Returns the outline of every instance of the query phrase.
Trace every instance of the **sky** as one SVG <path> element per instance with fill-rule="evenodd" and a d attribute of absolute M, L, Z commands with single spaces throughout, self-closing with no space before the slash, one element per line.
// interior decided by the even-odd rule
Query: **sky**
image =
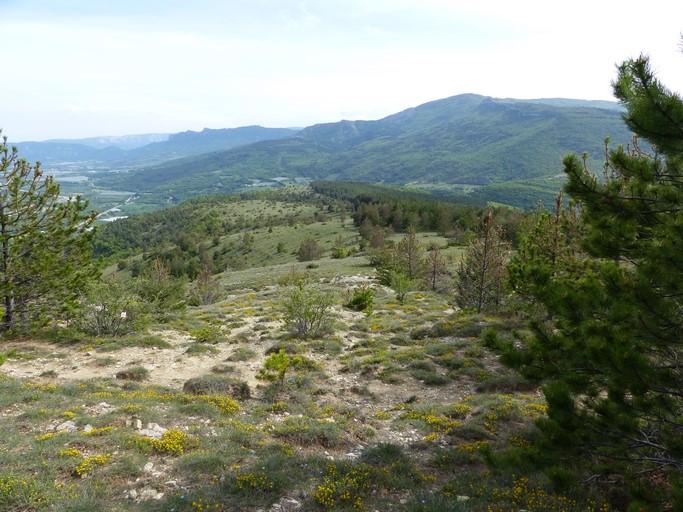
<path fill-rule="evenodd" d="M 270 127 L 303 127 L 318 123 L 377 119 L 427 102 L 468 92 L 499 98 L 565 98 L 614 101 L 610 82 L 616 77 L 616 64 L 647 53 L 659 79 L 670 89 L 683 93 L 683 1 L 567 0 L 181 0 L 0 0 L 0 127 L 11 142 L 183 131 L 258 125 Z"/>

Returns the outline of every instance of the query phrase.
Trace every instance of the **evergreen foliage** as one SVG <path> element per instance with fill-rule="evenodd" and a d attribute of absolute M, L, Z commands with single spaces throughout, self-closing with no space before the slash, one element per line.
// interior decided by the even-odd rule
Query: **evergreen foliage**
<path fill-rule="evenodd" d="M 422 255 L 424 250 L 416 235 L 416 231 L 411 229 L 395 246 L 389 248 L 383 247 L 376 248 L 369 251 L 370 262 L 377 270 L 378 276 L 380 283 L 394 288 L 391 281 L 396 279 L 398 275 L 406 277 L 400 280 L 410 282 L 411 289 L 417 288 L 417 280 L 421 277 L 423 269 Z"/>
<path fill-rule="evenodd" d="M 399 270 L 389 270 L 387 277 L 389 286 L 395 291 L 397 300 L 401 303 L 403 303 L 407 294 L 412 291 L 418 289 L 419 284 L 416 280 L 410 279 L 407 273 Z"/>
<path fill-rule="evenodd" d="M 537 316 L 547 314 L 535 297 L 535 288 L 539 282 L 544 282 L 549 276 L 556 277 L 562 275 L 579 275 L 586 260 L 585 254 L 580 247 L 580 238 L 583 232 L 582 224 L 578 208 L 573 204 L 566 208 L 563 203 L 563 195 L 559 194 L 555 199 L 555 207 L 552 213 L 539 205 L 530 223 L 520 235 L 516 252 L 507 266 L 508 283 L 514 297 L 526 306 L 526 313 Z"/>
<path fill-rule="evenodd" d="M 191 298 L 194 305 L 209 305 L 215 302 L 220 296 L 220 282 L 212 275 L 211 271 L 208 267 L 204 267 L 195 281 L 194 287 L 191 293 Z"/>
<path fill-rule="evenodd" d="M 491 207 L 482 218 L 479 237 L 470 245 L 456 273 L 455 294 L 455 302 L 461 309 L 471 309 L 479 313 L 483 311 L 496 311 L 500 307 L 503 295 L 506 272 L 505 267 L 510 251 L 509 243 L 504 242 L 501 228 L 495 225 Z"/>
<path fill-rule="evenodd" d="M 415 231 L 411 229 L 396 246 L 395 251 L 395 259 L 401 272 L 405 273 L 410 280 L 415 280 L 421 275 L 421 257 L 424 251 L 423 247 L 417 238 Z"/>
<path fill-rule="evenodd" d="M 185 282 L 181 279 L 171 276 L 166 265 L 159 259 L 155 259 L 150 269 L 133 281 L 133 285 L 137 293 L 146 304 L 151 314 L 158 319 L 163 319 L 173 312 L 182 310 L 186 307 L 185 294 Z"/>
<path fill-rule="evenodd" d="M 92 263 L 92 225 L 95 219 L 95 213 L 86 214 L 87 204 L 79 197 L 60 198 L 60 187 L 51 176 L 44 175 L 39 163 L 32 166 L 18 155 L 16 148 L 9 149 L 6 136 L 0 146 L 0 293 L 3 307 L 2 330 L 9 330 L 35 323 L 44 324 L 57 317 L 71 313 L 83 288 L 98 271 Z"/>
<path fill-rule="evenodd" d="M 637 137 L 631 144 L 607 150 L 604 171 L 600 178 L 589 171 L 586 160 L 570 154 L 564 160 L 568 194 L 580 205 L 585 231 L 580 240 L 587 257 L 577 265 L 573 245 L 567 240 L 559 242 L 554 267 L 551 251 L 526 249 L 513 274 L 546 311 L 546 320 L 538 318 L 532 323 L 533 337 L 524 341 L 522 350 L 507 345 L 506 361 L 522 370 L 523 375 L 542 384 L 548 405 L 548 418 L 539 423 L 545 441 L 561 454 L 609 464 L 606 470 L 639 476 L 660 469 L 668 470 L 671 483 L 679 479 L 683 468 L 683 265 L 683 101 L 654 78 L 647 57 L 623 62 L 613 85 L 615 94 L 625 108 L 624 120 L 630 129 L 657 149 L 653 155 L 643 151 Z M 537 239 L 547 227 L 547 219 L 540 218 Z M 544 233 L 551 245 L 557 237 Z M 558 235 L 567 236 L 568 230 L 558 230 Z"/>
<path fill-rule="evenodd" d="M 427 288 L 433 291 L 444 291 L 448 288 L 449 274 L 447 267 L 447 260 L 442 254 L 438 245 L 433 244 L 428 252 L 426 257 L 422 260 L 422 277 Z"/>
<path fill-rule="evenodd" d="M 372 313 L 374 306 L 374 291 L 368 286 L 361 286 L 353 289 L 352 295 L 346 306 L 357 311 L 362 311 L 368 314 Z"/>
<path fill-rule="evenodd" d="M 308 238 L 301 242 L 297 252 L 297 257 L 298 261 L 303 262 L 311 261 L 319 259 L 324 255 L 324 250 L 316 240 L 312 238 Z"/>

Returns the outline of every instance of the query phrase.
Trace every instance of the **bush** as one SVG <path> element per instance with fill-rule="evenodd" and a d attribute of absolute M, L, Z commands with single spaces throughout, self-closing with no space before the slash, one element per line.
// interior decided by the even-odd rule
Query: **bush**
<path fill-rule="evenodd" d="M 187 394 L 196 395 L 218 395 L 220 394 L 227 395 L 241 399 L 246 399 L 250 397 L 251 393 L 249 386 L 245 381 L 239 381 L 220 375 L 205 375 L 199 377 L 193 378 L 185 382 L 183 386 L 183 392 Z"/>
<path fill-rule="evenodd" d="M 296 268 L 292 267 L 290 270 L 280 276 L 277 280 L 277 284 L 280 286 L 302 286 L 311 282 L 312 278 L 310 272 L 297 270 Z"/>
<path fill-rule="evenodd" d="M 301 243 L 297 252 L 297 259 L 302 262 L 311 261 L 319 259 L 323 256 L 324 250 L 314 238 L 308 238 Z"/>
<path fill-rule="evenodd" d="M 234 362 L 241 362 L 248 361 L 252 359 L 256 356 L 256 352 L 248 347 L 238 347 L 227 359 L 227 361 Z"/>
<path fill-rule="evenodd" d="M 199 329 L 190 331 L 190 334 L 197 342 L 215 344 L 219 342 L 223 336 L 221 331 L 219 327 L 211 325 L 206 325 Z"/>
<path fill-rule="evenodd" d="M 217 354 L 221 351 L 219 349 L 211 345 L 199 342 L 195 342 L 190 345 L 186 351 L 186 354 L 191 355 L 216 354 Z"/>
<path fill-rule="evenodd" d="M 293 335 L 305 338 L 317 338 L 331 332 L 333 320 L 331 310 L 335 297 L 332 293 L 313 288 L 306 288 L 300 285 L 291 291 L 285 302 L 285 322 L 288 328 Z"/>
<path fill-rule="evenodd" d="M 315 445 L 327 448 L 332 448 L 340 446 L 343 440 L 340 426 L 334 422 L 323 421 L 304 416 L 304 417 L 288 416 L 283 421 L 276 424 L 271 431 L 273 437 L 302 446 L 311 446 Z"/>
<path fill-rule="evenodd" d="M 374 305 L 374 294 L 372 289 L 368 285 L 354 288 L 352 297 L 347 304 L 347 307 L 359 311 L 363 311 L 367 313 L 372 312 Z"/>
<path fill-rule="evenodd" d="M 439 386 L 448 384 L 452 380 L 448 378 L 448 377 L 432 371 L 418 369 L 411 372 L 411 374 L 415 379 L 423 381 L 425 385 Z"/>
<path fill-rule="evenodd" d="M 116 379 L 138 381 L 143 381 L 149 377 L 149 371 L 145 368 L 141 366 L 136 366 L 120 371 L 116 373 Z"/>
<path fill-rule="evenodd" d="M 218 281 L 211 273 L 210 269 L 205 267 L 198 275 L 191 293 L 190 298 L 191 305 L 197 306 L 200 305 L 210 305 L 217 301 L 220 297 L 220 285 Z"/>
<path fill-rule="evenodd" d="M 137 293 L 149 307 L 151 313 L 158 319 L 163 320 L 172 312 L 183 310 L 186 306 L 185 297 L 185 283 L 180 279 L 173 277 L 161 260 L 156 259 L 149 270 L 139 277 L 134 280 L 133 286 Z"/>
<path fill-rule="evenodd" d="M 81 300 L 81 305 L 73 322 L 77 329 L 94 336 L 122 336 L 130 333 L 142 327 L 146 319 L 146 308 L 140 297 L 131 291 L 130 286 L 113 276 L 108 279 L 92 283 L 88 288 Z"/>

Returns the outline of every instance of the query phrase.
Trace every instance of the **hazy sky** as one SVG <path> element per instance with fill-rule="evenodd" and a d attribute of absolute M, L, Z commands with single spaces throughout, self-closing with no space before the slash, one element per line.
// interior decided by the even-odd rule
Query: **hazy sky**
<path fill-rule="evenodd" d="M 0 126 L 12 141 L 226 128 L 256 124 L 271 127 L 293 127 L 350 119 L 376 119 L 422 103 L 462 93 L 517 98 L 557 97 L 612 100 L 611 85 L 617 63 L 641 53 L 649 54 L 660 79 L 673 90 L 683 93 L 683 54 L 680 46 L 683 29 L 683 1 L 581 0 L 543 1 L 499 0 L 0 0 L 0 56 L 3 70 L 0 82 Z"/>

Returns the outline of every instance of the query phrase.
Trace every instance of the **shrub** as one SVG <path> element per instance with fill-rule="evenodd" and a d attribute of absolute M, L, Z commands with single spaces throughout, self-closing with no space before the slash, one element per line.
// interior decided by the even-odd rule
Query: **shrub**
<path fill-rule="evenodd" d="M 202 328 L 190 331 L 190 335 L 195 338 L 196 341 L 202 343 L 209 343 L 214 344 L 219 342 L 223 336 L 221 331 L 219 327 L 212 325 L 206 325 L 202 327 Z"/>
<path fill-rule="evenodd" d="M 286 353 L 284 349 L 281 349 L 277 352 L 272 353 L 264 360 L 264 368 L 260 369 L 257 375 L 257 378 L 273 382 L 276 381 L 283 384 L 286 373 L 290 368 L 299 370 L 303 372 L 320 369 L 320 365 L 309 359 L 303 356 L 296 355 L 291 357 Z"/>
<path fill-rule="evenodd" d="M 172 276 L 165 265 L 160 259 L 156 259 L 149 270 L 139 277 L 134 280 L 133 286 L 137 293 L 145 302 L 149 307 L 152 314 L 158 319 L 164 320 L 171 312 L 180 311 L 186 307 L 185 296 L 185 283 L 181 280 Z"/>
<path fill-rule="evenodd" d="M 368 285 L 354 288 L 352 297 L 347 304 L 347 307 L 359 311 L 363 311 L 367 313 L 372 312 L 374 305 L 374 294 L 372 289 Z"/>
<path fill-rule="evenodd" d="M 141 381 L 147 379 L 149 376 L 149 371 L 145 368 L 141 366 L 136 366 L 117 372 L 116 375 L 116 379 L 126 380 Z"/>
<path fill-rule="evenodd" d="M 299 286 L 291 291 L 285 302 L 285 323 L 292 334 L 296 336 L 318 338 L 332 331 L 332 319 L 331 308 L 336 298 L 332 293 L 313 288 L 306 288 Z"/>
<path fill-rule="evenodd" d="M 451 381 L 448 377 L 432 371 L 418 369 L 411 372 L 411 374 L 415 379 L 420 380 L 426 385 L 438 386 L 447 384 Z"/>
<path fill-rule="evenodd" d="M 324 250 L 316 240 L 312 238 L 308 238 L 301 243 L 297 252 L 297 259 L 302 262 L 311 261 L 319 259 L 323 256 Z"/>
<path fill-rule="evenodd" d="M 274 437 L 303 446 L 317 445 L 327 448 L 338 447 L 342 442 L 342 437 L 340 427 L 336 422 L 322 421 L 308 417 L 298 417 L 290 416 L 283 421 L 273 426 L 271 433 Z"/>
<path fill-rule="evenodd" d="M 248 347 L 238 347 L 227 359 L 228 361 L 235 362 L 240 362 L 248 361 L 252 359 L 256 356 L 256 352 Z"/>
<path fill-rule="evenodd" d="M 204 343 L 196 342 L 190 345 L 186 351 L 186 354 L 191 355 L 200 355 L 209 353 L 210 354 L 216 354 L 220 352 L 218 348 Z"/>
<path fill-rule="evenodd" d="M 280 276 L 277 280 L 277 284 L 280 286 L 302 286 L 311 282 L 312 278 L 310 272 L 306 271 L 301 271 L 293 267 L 285 273 Z"/>
<path fill-rule="evenodd" d="M 142 448 L 145 444 L 151 446 L 155 452 L 164 455 L 181 455 L 187 451 L 198 446 L 198 440 L 194 437 L 190 436 L 179 430 L 167 430 L 162 435 L 161 439 L 157 439 L 149 437 L 136 436 L 134 443 Z"/>
<path fill-rule="evenodd" d="M 220 285 L 216 278 L 212 274 L 209 268 L 205 267 L 198 275 L 191 293 L 190 298 L 192 305 L 209 305 L 217 301 L 220 296 Z"/>
<path fill-rule="evenodd" d="M 183 386 L 183 392 L 187 394 L 196 395 L 217 395 L 221 394 L 228 395 L 242 399 L 246 399 L 250 397 L 250 389 L 248 384 L 244 381 L 240 381 L 221 375 L 206 375 L 194 378 L 185 382 Z"/>
<path fill-rule="evenodd" d="M 92 283 L 87 289 L 81 300 L 74 322 L 76 328 L 94 336 L 122 336 L 130 333 L 142 327 L 146 318 L 146 308 L 140 297 L 130 290 L 130 286 L 113 276 L 108 279 Z"/>

